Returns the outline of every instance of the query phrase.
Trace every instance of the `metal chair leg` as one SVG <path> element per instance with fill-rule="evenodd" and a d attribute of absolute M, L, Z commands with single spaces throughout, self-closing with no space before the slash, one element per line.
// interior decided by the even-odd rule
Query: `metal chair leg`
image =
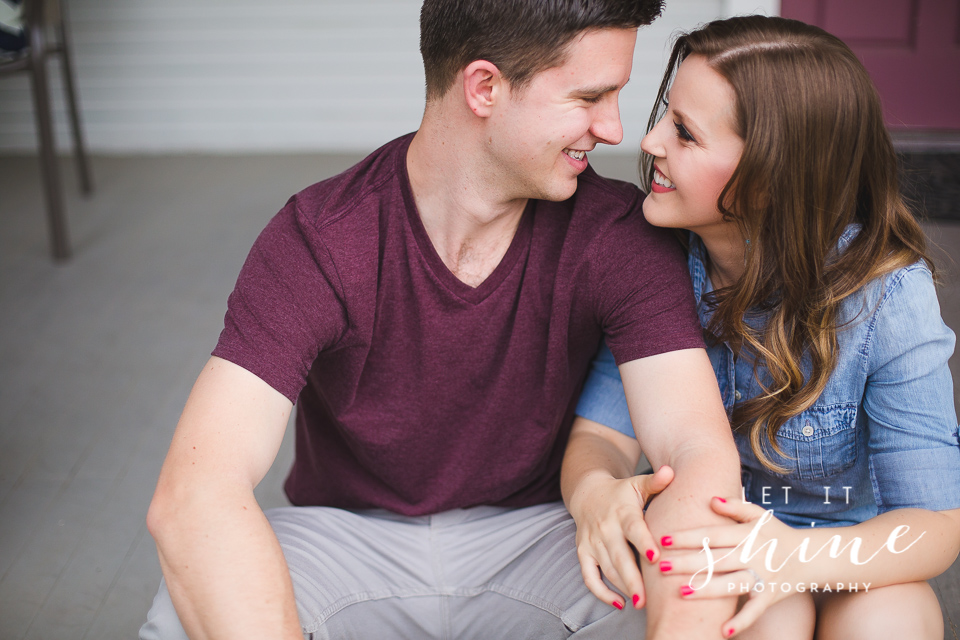
<path fill-rule="evenodd" d="M 78 174 L 83 194 L 88 196 L 93 189 L 88 157 L 86 151 L 80 119 L 75 87 L 71 47 L 67 30 L 65 26 L 67 20 L 65 2 L 58 2 L 59 20 L 57 25 L 65 86 L 65 91 L 69 108 Z"/>
<path fill-rule="evenodd" d="M 46 53 L 45 35 L 40 28 L 32 28 L 29 33 L 31 50 L 31 83 L 40 142 L 41 167 L 47 206 L 51 245 L 53 257 L 58 260 L 66 260 L 70 258 L 71 252 L 60 184 L 53 130 L 45 61 Z"/>

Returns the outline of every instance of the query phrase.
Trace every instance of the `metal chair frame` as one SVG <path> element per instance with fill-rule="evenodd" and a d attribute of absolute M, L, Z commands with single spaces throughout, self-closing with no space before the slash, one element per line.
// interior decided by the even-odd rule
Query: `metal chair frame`
<path fill-rule="evenodd" d="M 28 45 L 23 54 L 7 62 L 0 63 L 0 76 L 23 72 L 29 72 L 39 141 L 40 161 L 45 194 L 52 255 L 57 260 L 66 260 L 72 257 L 57 160 L 46 62 L 49 56 L 61 55 L 64 85 L 72 129 L 76 163 L 82 192 L 87 195 L 92 192 L 92 181 L 81 126 L 75 87 L 70 42 L 65 23 L 65 4 L 60 0 L 23 0 L 21 7 L 24 27 L 28 38 Z M 56 34 L 54 39 L 47 39 L 51 30 Z"/>

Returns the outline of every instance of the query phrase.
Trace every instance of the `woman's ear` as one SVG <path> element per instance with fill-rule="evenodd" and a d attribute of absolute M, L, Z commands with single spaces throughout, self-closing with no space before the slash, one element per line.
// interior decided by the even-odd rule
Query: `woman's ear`
<path fill-rule="evenodd" d="M 468 107 L 478 117 L 488 117 L 492 115 L 493 107 L 502 94 L 504 87 L 504 81 L 496 65 L 486 60 L 475 60 L 462 71 L 464 96 Z"/>

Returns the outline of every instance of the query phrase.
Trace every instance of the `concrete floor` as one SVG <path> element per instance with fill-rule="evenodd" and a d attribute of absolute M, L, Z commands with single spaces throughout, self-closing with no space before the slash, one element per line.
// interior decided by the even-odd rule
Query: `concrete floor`
<path fill-rule="evenodd" d="M 135 637 L 161 577 L 153 543 L 143 524 L 147 505 L 182 405 L 221 328 L 226 299 L 253 238 L 292 192 L 353 164 L 355 156 L 204 157 L 95 158 L 96 194 L 88 201 L 77 196 L 76 181 L 65 163 L 64 174 L 75 257 L 68 265 L 54 265 L 49 258 L 37 164 L 34 158 L 0 158 L 0 639 L 127 639 Z M 945 223 L 926 225 L 931 239 L 942 247 L 939 258 L 944 272 L 941 299 L 947 324 L 960 330 L 960 224 Z M 960 562 L 935 582 L 948 616 L 946 638 L 956 640 L 960 614 Z M 257 492 L 264 507 L 286 504 L 280 486 L 293 452 L 288 438 L 275 465 Z M 633 160 L 608 156 L 592 159 L 600 172 L 626 179 L 634 177 Z"/>

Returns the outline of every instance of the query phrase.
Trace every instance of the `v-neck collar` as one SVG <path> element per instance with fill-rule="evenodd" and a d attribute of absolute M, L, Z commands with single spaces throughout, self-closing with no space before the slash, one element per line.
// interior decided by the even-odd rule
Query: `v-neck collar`
<path fill-rule="evenodd" d="M 413 196 L 406 165 L 406 157 L 412 135 L 397 155 L 397 166 L 404 203 L 410 227 L 419 249 L 430 270 L 446 289 L 464 301 L 473 304 L 479 304 L 498 288 L 527 249 L 531 240 L 536 200 L 529 198 L 510 245 L 497 266 L 479 286 L 473 287 L 463 282 L 453 274 L 440 257 L 425 229 Z"/>

